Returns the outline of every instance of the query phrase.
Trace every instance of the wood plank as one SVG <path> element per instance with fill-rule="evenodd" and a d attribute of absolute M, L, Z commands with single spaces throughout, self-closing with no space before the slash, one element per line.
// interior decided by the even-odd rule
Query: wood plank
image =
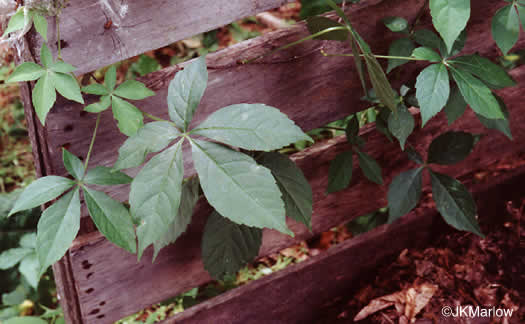
<path fill-rule="evenodd" d="M 100 321 L 105 319 L 109 322 L 153 303 L 158 302 L 206 282 L 209 278 L 199 257 L 202 228 L 211 209 L 201 201 L 196 211 L 188 231 L 175 243 L 162 251 L 153 265 L 150 261 L 152 250 L 148 250 L 140 263 L 136 263 L 136 257 L 114 246 L 96 233 L 79 238 L 71 249 L 70 254 L 83 315 L 87 323 L 105 323 Z M 348 149 L 343 136 L 317 145 L 293 156 L 295 161 L 303 170 L 313 190 L 314 198 L 313 231 L 309 232 L 303 225 L 290 221 L 289 225 L 296 235 L 292 238 L 270 230 L 265 230 L 260 255 L 266 255 L 323 231 L 343 222 L 385 206 L 387 186 L 378 186 L 366 180 L 360 171 L 355 172 L 351 189 L 326 196 L 327 175 L 330 161 L 339 153 Z M 521 106 L 520 93 L 524 92 L 525 82 L 518 87 L 507 89 L 500 93 L 507 100 L 512 118 L 511 125 L 515 139 L 513 143 L 499 133 L 488 131 L 490 135 L 482 138 L 469 158 L 455 166 L 447 167 L 443 171 L 455 176 L 464 175 L 476 169 L 483 168 L 506 156 L 525 151 L 525 128 L 519 126 L 525 124 L 525 114 L 520 114 Z M 389 183 L 393 177 L 413 165 L 399 150 L 398 144 L 389 142 L 381 135 L 368 129 L 363 132 L 368 141 L 366 151 L 378 160 L 384 171 L 385 183 Z M 433 138 L 447 129 L 463 130 L 478 133 L 487 132 L 470 111 L 449 128 L 443 115 L 431 120 L 423 130 L 419 129 L 408 139 L 420 152 L 424 152 Z M 525 67 L 518 71 L 525 72 Z"/>
<path fill-rule="evenodd" d="M 233 21 L 284 5 L 291 0 L 219 0 L 215 1 L 197 0 L 180 0 L 176 1 L 156 0 L 71 0 L 60 17 L 61 38 L 63 41 L 62 54 L 65 61 L 79 68 L 76 73 L 83 74 L 130 57 L 138 55 L 147 51 L 165 46 L 182 39 L 223 26 Z M 49 41 L 55 54 L 57 50 L 57 41 L 54 31 L 56 27 L 54 18 L 49 18 L 50 28 Z"/>
<path fill-rule="evenodd" d="M 330 320 L 326 316 L 325 306 L 336 297 L 350 299 L 355 288 L 363 276 L 368 277 L 386 257 L 396 255 L 405 248 L 422 248 L 433 242 L 435 237 L 448 231 L 443 231 L 444 223 L 435 210 L 420 208 L 390 225 L 385 225 L 342 243 L 315 257 L 223 294 L 189 309 L 162 322 L 162 324 L 190 323 L 226 323 L 230 324 L 257 323 L 291 324 L 296 323 L 316 323 L 321 320 Z M 469 188 L 474 195 L 478 205 L 480 218 L 493 218 L 498 214 L 491 213 L 496 205 L 500 214 L 505 208 L 505 203 L 514 198 L 522 198 L 525 190 L 517 190 L 525 180 L 525 166 L 501 177 L 489 179 L 489 183 L 470 184 Z"/>
<path fill-rule="evenodd" d="M 360 100 L 362 90 L 351 57 L 323 57 L 319 51 L 322 46 L 327 52 L 347 52 L 346 45 L 335 42 L 313 41 L 263 59 L 256 64 L 238 65 L 236 60 L 255 57 L 272 49 L 298 39 L 307 34 L 303 25 L 278 31 L 236 45 L 206 57 L 210 73 L 210 82 L 194 121 L 194 125 L 219 108 L 236 103 L 264 103 L 279 108 L 305 130 L 309 130 L 366 108 L 368 104 Z M 82 105 L 61 100 L 53 109 L 49 115 L 46 128 L 49 154 L 53 162 L 52 168 L 58 174 L 64 174 L 61 156 L 61 146 L 68 147 L 75 155 L 86 157 L 95 120 L 95 115 L 82 112 Z M 357 27 L 377 53 L 386 53 L 388 45 L 396 34 L 387 32 L 380 20 L 387 15 L 403 16 L 410 21 L 415 19 L 421 4 L 419 0 L 381 2 L 366 9 L 354 8 L 348 11 L 352 14 Z M 119 133 L 110 111 L 106 111 L 103 116 L 91 160 L 92 165 L 111 165 L 115 162 L 117 149 L 125 141 L 125 136 Z M 486 42 L 490 37 L 490 29 L 485 20 L 478 19 L 493 11 L 499 6 L 492 1 L 484 0 L 478 2 L 473 11 L 474 20 L 469 26 L 469 39 L 464 53 L 478 52 L 494 56 L 497 50 L 492 42 Z M 168 84 L 179 67 L 171 67 L 150 75 L 142 80 L 158 93 L 155 97 L 139 102 L 138 106 L 155 115 L 167 118 L 166 96 Z M 398 87 L 405 81 L 414 80 L 420 65 L 408 65 L 406 69 L 396 71 L 391 75 Z M 121 201 L 127 199 L 128 186 L 116 186 L 108 189 L 108 194 Z M 431 25 L 430 16 L 423 16 L 423 26 Z M 525 38 L 521 38 L 519 45 L 525 45 Z M 129 170 L 130 175 L 136 174 L 136 170 Z M 187 168 L 192 164 L 186 161 Z"/>

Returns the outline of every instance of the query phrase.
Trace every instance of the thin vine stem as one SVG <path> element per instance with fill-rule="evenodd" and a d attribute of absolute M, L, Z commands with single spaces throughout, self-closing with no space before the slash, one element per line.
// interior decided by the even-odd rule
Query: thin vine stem
<path fill-rule="evenodd" d="M 143 115 L 153 120 L 158 121 L 164 121 L 171 122 L 167 120 L 161 118 L 148 113 L 144 111 L 141 111 Z"/>
<path fill-rule="evenodd" d="M 62 59 L 61 52 L 61 46 L 60 29 L 60 20 L 59 15 L 58 13 L 55 17 L 56 25 L 57 40 L 58 52 L 58 59 Z"/>
<path fill-rule="evenodd" d="M 98 113 L 96 122 L 92 137 L 91 141 L 87 155 L 84 167 L 85 170 L 88 170 L 87 169 L 92 151 L 96 137 L 97 132 L 100 122 L 101 117 L 101 113 Z"/>
<path fill-rule="evenodd" d="M 425 59 L 416 58 L 412 57 L 394 56 L 390 56 L 371 54 L 361 54 L 358 56 L 363 57 L 369 55 L 371 55 L 376 58 L 383 59 L 399 59 L 413 61 L 428 61 Z M 326 53 L 322 48 L 320 53 L 324 56 L 329 57 L 341 57 L 339 56 L 346 57 L 354 57 L 354 55 L 352 54 L 338 54 Z"/>

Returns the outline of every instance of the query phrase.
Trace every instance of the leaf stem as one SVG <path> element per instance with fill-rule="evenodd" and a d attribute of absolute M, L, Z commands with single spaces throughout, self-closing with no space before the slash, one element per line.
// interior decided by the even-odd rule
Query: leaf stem
<path fill-rule="evenodd" d="M 60 30 L 60 20 L 59 15 L 58 13 L 55 17 L 56 25 L 57 41 L 58 51 L 58 55 L 57 59 L 62 59 L 61 52 L 61 47 Z"/>
<path fill-rule="evenodd" d="M 158 121 L 168 121 L 159 117 L 157 117 L 148 113 L 144 111 L 140 111 L 144 114 L 143 115 L 153 120 Z"/>
<path fill-rule="evenodd" d="M 345 128 L 339 127 L 328 126 L 324 126 L 319 128 L 331 130 L 341 131 L 345 131 Z"/>
<path fill-rule="evenodd" d="M 84 167 L 85 170 L 87 170 L 88 165 L 92 151 L 94 144 L 97 132 L 101 117 L 101 113 L 97 113 L 97 118 L 91 141 L 87 155 Z"/>

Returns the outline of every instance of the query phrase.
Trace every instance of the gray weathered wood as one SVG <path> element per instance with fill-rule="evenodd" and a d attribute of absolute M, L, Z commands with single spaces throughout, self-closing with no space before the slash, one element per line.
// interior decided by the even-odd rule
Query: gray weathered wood
<path fill-rule="evenodd" d="M 69 2 L 60 17 L 61 38 L 63 41 L 62 54 L 65 61 L 79 68 L 75 73 L 86 73 L 127 58 L 138 55 L 150 50 L 159 48 L 200 33 L 208 31 L 245 17 L 283 5 L 290 0 L 219 0 L 215 1 L 199 0 L 179 0 L 175 1 L 159 0 L 77 0 Z M 50 30 L 49 41 L 55 54 L 57 49 L 54 18 L 49 18 Z"/>
<path fill-rule="evenodd" d="M 162 324 L 186 323 L 184 324 L 201 323 L 255 324 L 262 323 L 286 324 L 303 323 L 329 323 L 330 319 L 335 320 L 337 314 L 327 315 L 328 305 L 336 298 L 343 298 L 342 303 L 352 298 L 352 293 L 359 283 L 360 276 L 370 277 L 370 272 L 386 257 L 395 255 L 405 248 L 421 248 L 433 241 L 435 237 L 444 233 L 444 224 L 435 210 L 420 208 L 390 225 L 384 225 L 367 233 L 342 243 L 317 256 L 296 265 L 292 265 L 281 271 L 223 294 L 189 309 L 162 322 Z M 491 178 L 485 183 L 472 183 L 468 185 L 476 200 L 480 218 L 485 219 L 493 217 L 494 208 L 501 213 L 507 201 L 523 197 L 524 190 L 517 190 L 525 179 L 525 168 L 521 167 L 495 179 Z"/>
<path fill-rule="evenodd" d="M 298 39 L 306 34 L 304 27 L 295 27 L 288 30 L 281 30 L 236 45 L 206 57 L 210 73 L 210 82 L 195 118 L 194 125 L 219 108 L 236 103 L 263 103 L 279 108 L 305 130 L 309 130 L 366 108 L 369 104 L 360 100 L 362 90 L 351 57 L 323 57 L 319 51 L 321 47 L 331 53 L 348 51 L 346 44 L 336 42 L 312 41 L 262 59 L 255 64 L 239 65 L 237 60 L 255 57 L 277 47 Z M 47 123 L 48 153 L 52 160 L 51 170 L 58 174 L 64 174 L 61 158 L 61 147 L 65 146 L 80 157 L 86 157 L 89 145 L 91 132 L 95 123 L 95 115 L 82 112 L 82 106 L 62 99 L 49 114 Z M 385 1 L 366 9 L 351 9 L 355 24 L 377 53 L 385 53 L 395 33 L 387 33 L 380 20 L 387 15 L 397 15 L 412 19 L 416 17 L 421 4 L 419 0 Z M 112 165 L 117 157 L 118 146 L 124 142 L 125 136 L 119 133 L 110 111 L 106 111 L 103 115 L 93 154 L 90 161 L 91 165 Z M 172 67 L 149 75 L 142 80 L 157 92 L 156 96 L 137 103 L 139 107 L 157 116 L 167 118 L 166 94 L 169 82 L 179 67 Z M 469 39 L 464 53 L 478 52 L 494 56 L 496 52 L 494 44 L 486 41 L 490 36 L 490 31 L 485 20 L 474 20 L 469 26 Z M 419 65 L 408 65 L 399 73 L 395 70 L 391 75 L 397 86 L 416 77 Z M 490 1 L 481 1 L 474 9 L 473 17 L 485 17 L 485 12 L 493 12 L 498 5 Z M 108 193 L 121 201 L 127 199 L 128 188 L 116 186 L 108 189 Z M 429 17 L 423 17 L 423 26 L 431 25 Z M 136 174 L 136 170 L 130 170 L 131 175 Z M 525 44 L 525 38 L 519 44 Z"/>
<path fill-rule="evenodd" d="M 154 264 L 150 263 L 152 251 L 148 250 L 140 263 L 136 263 L 136 257 L 114 246 L 96 233 L 89 234 L 78 239 L 70 251 L 70 255 L 85 323 L 102 323 L 100 316 L 104 315 L 108 322 L 117 318 L 206 282 L 209 278 L 199 257 L 201 235 L 205 220 L 210 211 L 209 206 L 200 202 L 188 231 L 173 245 L 160 252 Z M 290 221 L 289 225 L 297 237 L 292 238 L 270 230 L 265 231 L 260 255 L 266 255 L 328 229 L 343 222 L 385 206 L 387 186 L 378 186 L 365 179 L 360 171 L 355 171 L 351 189 L 326 196 L 327 175 L 330 161 L 339 153 L 348 149 L 343 136 L 317 145 L 293 156 L 295 161 L 303 170 L 313 189 L 314 197 L 313 231 L 309 232 L 303 225 Z M 522 92 L 525 85 L 500 92 L 509 104 L 515 141 L 511 142 L 501 134 L 493 132 L 479 142 L 470 157 L 461 163 L 443 169 L 447 174 L 458 176 L 483 168 L 506 156 L 525 150 L 525 129 L 518 126 L 525 122 L 525 115 L 521 114 L 521 98 L 515 94 Z M 397 143 L 390 143 L 381 135 L 368 129 L 365 133 L 368 142 L 366 151 L 379 161 L 383 169 L 385 182 L 389 183 L 393 177 L 413 165 L 400 151 Z M 467 115 L 448 128 L 444 116 L 431 120 L 423 130 L 417 130 L 408 140 L 419 152 L 424 152 L 433 138 L 447 129 L 459 129 L 476 133 L 487 132 L 469 110 Z"/>

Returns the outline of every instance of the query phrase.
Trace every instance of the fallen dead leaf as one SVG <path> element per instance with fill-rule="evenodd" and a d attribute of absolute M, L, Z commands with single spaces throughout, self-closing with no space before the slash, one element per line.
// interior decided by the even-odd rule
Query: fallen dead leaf
<path fill-rule="evenodd" d="M 413 322 L 415 320 L 415 316 L 428 304 L 434 294 L 438 290 L 438 286 L 428 283 L 424 283 L 420 285 L 416 285 L 395 293 L 374 299 L 354 317 L 354 321 L 359 321 L 369 316 L 370 315 L 388 307 L 395 306 L 396 310 L 400 316 L 399 321 L 400 324 Z"/>

